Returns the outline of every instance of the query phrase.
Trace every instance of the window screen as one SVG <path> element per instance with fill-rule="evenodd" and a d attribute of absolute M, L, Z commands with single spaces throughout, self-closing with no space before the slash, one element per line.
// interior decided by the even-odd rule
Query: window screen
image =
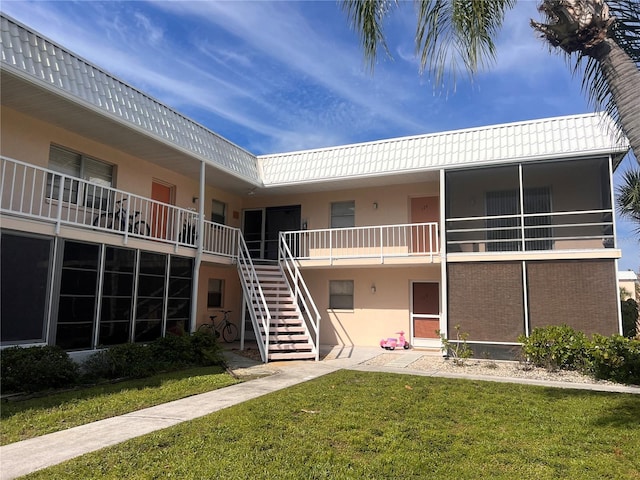
<path fill-rule="evenodd" d="M 218 201 L 214 199 L 212 202 L 212 208 L 211 221 L 220 224 L 224 225 L 226 221 L 226 204 L 222 202 Z"/>
<path fill-rule="evenodd" d="M 220 279 L 209 278 L 208 285 L 207 308 L 223 308 L 223 296 L 224 280 Z"/>
<path fill-rule="evenodd" d="M 355 201 L 346 201 L 344 202 L 336 202 L 331 204 L 331 228 L 346 228 L 355 226 Z"/>
<path fill-rule="evenodd" d="M 354 305 L 354 282 L 351 280 L 340 280 L 338 281 L 330 281 L 329 288 L 330 294 L 329 305 L 331 309 L 348 310 L 352 310 Z"/>
<path fill-rule="evenodd" d="M 73 178 L 65 178 L 62 195 L 62 200 L 69 203 L 77 203 L 96 208 L 106 209 L 110 192 L 107 188 L 113 186 L 113 165 L 103 162 L 57 146 L 51 145 L 49 159 L 49 169 Z M 50 173 L 47 178 L 47 198 L 60 199 L 60 193 L 61 177 Z M 78 179 L 86 180 L 89 184 L 76 180 Z"/>

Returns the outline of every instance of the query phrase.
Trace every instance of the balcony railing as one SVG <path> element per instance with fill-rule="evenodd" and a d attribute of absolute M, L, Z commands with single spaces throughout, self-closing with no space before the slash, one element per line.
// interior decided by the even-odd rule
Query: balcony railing
<path fill-rule="evenodd" d="M 130 193 L 4 157 L 0 157 L 0 212 L 53 223 L 58 233 L 62 224 L 122 235 L 126 241 L 129 237 L 141 238 L 186 247 L 197 247 L 199 214 L 193 210 L 170 205 Z M 204 220 L 203 252 L 236 259 L 239 230 Z"/>
<path fill-rule="evenodd" d="M 302 260 L 327 260 L 331 263 L 336 260 L 362 258 L 378 259 L 382 264 L 386 258 L 401 257 L 427 257 L 431 260 L 440 253 L 440 242 L 437 222 L 408 224 L 328 229 L 283 232 L 284 240 L 288 246 L 294 258 Z"/>
<path fill-rule="evenodd" d="M 546 250 L 576 250 L 614 248 L 614 230 L 612 209 L 591 210 L 522 214 L 460 218 L 450 218 L 446 220 L 447 230 L 447 249 L 448 253 L 485 252 L 539 251 Z"/>

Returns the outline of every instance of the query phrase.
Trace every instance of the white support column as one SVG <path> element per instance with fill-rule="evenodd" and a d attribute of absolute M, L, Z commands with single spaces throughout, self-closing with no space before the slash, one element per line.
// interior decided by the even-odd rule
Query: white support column
<path fill-rule="evenodd" d="M 523 293 L 523 301 L 525 328 L 525 333 L 526 337 L 530 337 L 530 325 L 528 309 L 528 291 L 526 265 L 526 261 L 522 260 L 522 271 Z"/>
<path fill-rule="evenodd" d="M 439 228 L 440 244 L 441 266 L 441 284 L 440 289 L 441 293 L 440 318 L 440 332 L 448 339 L 448 331 L 447 326 L 448 322 L 447 305 L 448 298 L 447 293 L 447 254 L 446 231 L 446 203 L 445 172 L 442 168 L 440 171 L 440 187 L 439 191 L 440 197 L 440 219 L 438 227 Z"/>
<path fill-rule="evenodd" d="M 521 225 L 521 230 L 520 228 L 521 236 L 521 242 L 522 252 L 526 252 L 526 232 L 525 228 L 524 195 L 523 175 L 522 166 L 521 162 L 518 166 L 519 180 L 519 193 L 518 193 L 520 204 L 520 213 L 519 218 Z"/>
<path fill-rule="evenodd" d="M 615 197 L 613 187 L 613 167 L 612 158 L 610 154 L 608 164 L 610 193 L 610 197 L 612 217 L 613 239 L 613 249 L 618 248 L 617 239 L 617 229 L 615 210 Z M 623 333 L 621 303 L 619 300 L 619 287 L 618 264 L 618 259 L 614 260 L 615 276 L 615 290 L 618 320 L 618 332 L 621 336 Z"/>
<path fill-rule="evenodd" d="M 206 165 L 202 160 L 200 167 L 200 181 L 198 214 L 197 243 L 197 250 L 193 268 L 192 290 L 191 303 L 190 328 L 192 333 L 195 332 L 197 319 L 198 292 L 199 282 L 199 273 L 202 261 L 204 230 L 204 212 Z"/>

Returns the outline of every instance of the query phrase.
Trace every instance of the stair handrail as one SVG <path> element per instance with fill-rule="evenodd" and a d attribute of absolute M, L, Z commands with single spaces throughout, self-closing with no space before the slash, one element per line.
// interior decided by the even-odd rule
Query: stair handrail
<path fill-rule="evenodd" d="M 269 328 L 271 324 L 271 315 L 254 265 L 247 246 L 241 231 L 238 230 L 238 243 L 237 266 L 245 299 L 250 315 L 262 361 L 268 363 Z M 264 336 L 260 335 L 260 325 L 264 332 Z M 260 319 L 256 310 L 260 310 Z M 252 299 L 256 299 L 255 305 Z"/>
<path fill-rule="evenodd" d="M 309 336 L 312 338 L 313 352 L 315 355 L 315 360 L 319 361 L 319 332 L 321 316 L 309 291 L 289 246 L 286 241 L 285 232 L 281 232 L 279 246 L 279 263 L 286 271 L 284 276 L 290 289 L 293 293 L 295 306 L 300 312 L 306 326 L 307 330 L 312 330 L 314 334 Z"/>

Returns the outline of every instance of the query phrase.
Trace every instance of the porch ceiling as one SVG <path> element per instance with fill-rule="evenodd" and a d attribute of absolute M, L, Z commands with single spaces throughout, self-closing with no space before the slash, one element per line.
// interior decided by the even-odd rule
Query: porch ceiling
<path fill-rule="evenodd" d="M 65 129 L 104 144 L 149 162 L 196 180 L 200 177 L 200 161 L 193 156 L 161 141 L 152 138 L 145 132 L 136 130 L 132 125 L 119 122 L 87 106 L 80 104 L 77 99 L 70 99 L 59 93 L 48 90 L 15 75 L 3 68 L 0 72 L 0 101 L 1 105 Z M 246 193 L 256 185 L 246 181 L 208 164 L 206 179 L 208 185 L 241 194 Z"/>

